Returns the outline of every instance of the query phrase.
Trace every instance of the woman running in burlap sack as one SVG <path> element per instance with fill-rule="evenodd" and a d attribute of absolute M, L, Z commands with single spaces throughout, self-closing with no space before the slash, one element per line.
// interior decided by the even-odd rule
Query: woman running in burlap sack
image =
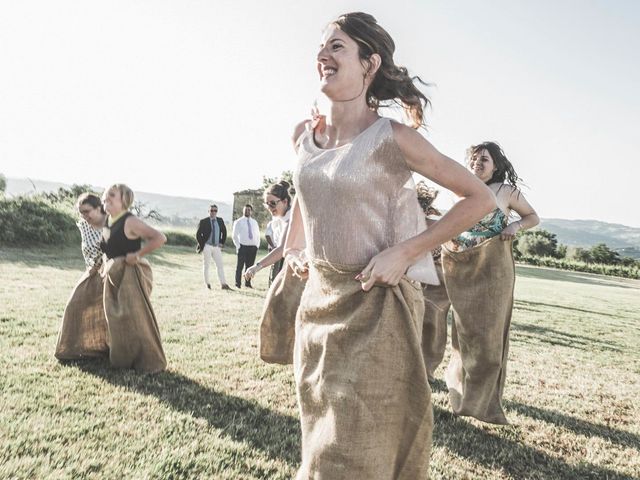
<path fill-rule="evenodd" d="M 474 224 L 495 206 L 495 198 L 488 188 L 456 162 L 441 154 L 415 130 L 424 125 L 423 110 L 428 101 L 404 68 L 394 65 L 394 41 L 370 14 L 352 13 L 341 16 L 324 30 L 316 60 L 321 90 L 330 104 L 325 115 L 298 124 L 293 139 L 299 158 L 294 177 L 297 193 L 285 246 L 286 260 L 297 275 L 308 278 L 296 319 L 294 367 L 302 429 L 302 460 L 297 479 L 427 479 L 433 418 L 429 387 L 420 344 L 424 303 L 419 282 L 438 282 L 429 250 Z M 416 197 L 412 177 L 413 170 L 464 197 L 428 232 Z M 378 115 L 378 106 L 385 101 L 398 103 L 405 109 L 412 128 Z"/>
<path fill-rule="evenodd" d="M 165 235 L 153 228 L 129 212 L 134 199 L 133 191 L 125 184 L 114 184 L 103 193 L 104 208 L 109 215 L 103 234 L 102 248 L 108 259 L 104 269 L 105 282 L 104 289 L 104 308 L 109 330 L 110 348 L 110 362 L 114 367 L 133 368 L 142 372 L 157 372 L 166 369 L 166 362 L 156 318 L 150 300 L 153 280 L 150 264 L 143 256 L 162 246 L 166 241 Z"/>
<path fill-rule="evenodd" d="M 445 376 L 452 408 L 455 414 L 471 416 L 486 422 L 501 424 L 508 423 L 501 404 L 506 374 L 515 277 L 515 269 L 512 251 L 512 240 L 519 230 L 530 228 L 539 223 L 539 218 L 517 186 L 519 179 L 513 167 L 498 144 L 490 141 L 469 148 L 467 154 L 467 167 L 495 193 L 498 207 L 470 229 L 443 245 L 442 262 L 447 295 L 453 311 L 452 337 L 452 354 Z M 423 342 L 423 351 L 428 370 L 431 375 L 442 360 L 446 342 L 446 314 L 439 313 L 425 319 L 425 329 L 440 333 L 430 342 Z M 512 212 L 517 213 L 520 219 L 508 223 Z"/>
<path fill-rule="evenodd" d="M 61 360 L 69 360 L 96 357 L 103 357 L 108 355 L 107 333 L 107 325 L 102 302 L 103 286 L 103 280 L 99 273 L 102 262 L 102 252 L 100 248 L 100 243 L 102 236 L 102 229 L 106 220 L 106 215 L 99 196 L 89 193 L 82 193 L 75 204 L 81 217 L 77 224 L 81 234 L 81 248 L 86 267 L 85 271 L 74 288 L 65 308 L 56 346 L 55 357 Z"/>

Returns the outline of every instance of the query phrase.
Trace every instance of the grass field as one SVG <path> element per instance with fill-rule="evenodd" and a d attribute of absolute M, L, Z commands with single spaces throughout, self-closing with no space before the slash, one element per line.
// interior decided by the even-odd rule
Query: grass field
<path fill-rule="evenodd" d="M 299 430 L 291 367 L 266 365 L 257 358 L 257 324 L 266 288 L 266 272 L 259 273 L 255 290 L 227 291 L 203 289 L 200 258 L 188 248 L 166 247 L 151 259 L 156 281 L 152 299 L 161 330 L 170 370 L 155 376 L 111 369 L 103 360 L 60 365 L 52 356 L 66 299 L 84 267 L 78 249 L 40 250 L 0 249 L 0 478 L 190 479 L 195 478 L 238 479 L 285 479 L 294 476 L 299 457 Z M 502 428 L 451 415 L 443 381 L 434 384 L 435 425 L 431 470 L 433 479 L 640 479 L 640 281 L 519 266 L 505 402 L 511 425 Z M 226 254 L 227 276 L 232 281 L 234 256 Z"/>

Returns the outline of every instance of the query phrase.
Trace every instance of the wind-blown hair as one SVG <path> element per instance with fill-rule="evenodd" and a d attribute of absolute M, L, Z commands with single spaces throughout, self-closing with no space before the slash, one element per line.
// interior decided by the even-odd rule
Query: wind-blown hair
<path fill-rule="evenodd" d="M 380 55 L 382 62 L 366 92 L 366 100 L 368 107 L 375 111 L 381 106 L 388 106 L 395 103 L 403 108 L 412 123 L 412 127 L 416 129 L 425 126 L 424 111 L 430 103 L 429 99 L 415 85 L 414 80 L 426 85 L 418 76 L 410 76 L 406 67 L 396 65 L 393 58 L 395 50 L 395 44 L 389 33 L 380 26 L 372 15 L 360 12 L 355 12 L 342 15 L 332 23 L 351 38 L 358 44 L 360 60 L 366 68 L 370 68 L 369 58 L 374 53 Z"/>
<path fill-rule="evenodd" d="M 494 183 L 506 183 L 515 188 L 520 188 L 518 187 L 522 180 L 517 174 L 513 166 L 498 143 L 487 141 L 477 145 L 473 145 L 466 150 L 467 166 L 473 157 L 480 154 L 483 150 L 487 150 L 492 157 L 496 170 L 493 174 L 490 180 L 485 183 L 488 185 Z"/>

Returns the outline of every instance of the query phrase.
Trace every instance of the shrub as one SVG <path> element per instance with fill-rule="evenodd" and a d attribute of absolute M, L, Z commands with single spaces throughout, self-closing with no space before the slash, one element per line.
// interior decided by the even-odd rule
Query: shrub
<path fill-rule="evenodd" d="M 545 230 L 538 229 L 523 231 L 518 236 L 517 249 L 523 256 L 548 256 L 557 258 L 566 252 L 559 252 L 556 235 Z"/>
<path fill-rule="evenodd" d="M 194 237 L 185 233 L 176 231 L 163 231 L 167 239 L 167 245 L 184 246 L 196 246 L 196 241 Z"/>
<path fill-rule="evenodd" d="M 522 255 L 517 261 L 536 266 L 542 266 L 556 268 L 566 270 L 615 276 L 634 279 L 640 279 L 640 269 L 637 264 L 632 266 L 612 265 L 597 263 L 588 263 L 575 260 L 559 259 L 551 257 L 543 257 Z"/>
<path fill-rule="evenodd" d="M 0 199 L 0 244 L 13 245 L 61 245 L 73 241 L 80 243 L 80 238 L 75 219 L 72 215 L 43 198 L 35 197 L 18 197 L 10 199 Z"/>

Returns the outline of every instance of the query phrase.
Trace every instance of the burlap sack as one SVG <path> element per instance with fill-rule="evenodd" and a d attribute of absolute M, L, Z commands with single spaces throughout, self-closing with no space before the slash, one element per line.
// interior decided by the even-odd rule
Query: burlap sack
<path fill-rule="evenodd" d="M 259 341 L 260 358 L 267 363 L 289 364 L 293 363 L 293 352 L 295 336 L 295 318 L 306 282 L 294 276 L 291 268 L 285 264 L 272 283 L 268 291 L 261 317 Z"/>
<path fill-rule="evenodd" d="M 470 249 L 454 253 L 443 248 L 443 265 L 446 288 L 451 302 L 454 319 L 452 330 L 452 356 L 445 376 L 453 412 L 459 415 L 468 415 L 486 422 L 501 424 L 508 423 L 502 408 L 501 402 L 506 374 L 509 340 L 509 330 L 512 312 L 515 277 L 515 269 L 512 251 L 512 241 L 504 241 L 497 236 Z"/>
<path fill-rule="evenodd" d="M 108 355 L 109 349 L 107 342 L 107 325 L 102 302 L 103 288 L 103 280 L 98 273 L 91 274 L 88 268 L 79 280 L 73 290 L 65 308 L 54 356 L 61 360 L 80 359 L 90 357 L 100 357 Z"/>
<path fill-rule="evenodd" d="M 149 264 L 144 258 L 133 266 L 125 264 L 124 256 L 109 260 L 105 266 L 104 306 L 109 332 L 111 364 L 116 367 L 132 368 L 142 372 L 157 372 L 166 369 L 166 361 L 154 312 L 150 302 L 150 296 L 152 288 L 152 272 Z"/>
<path fill-rule="evenodd" d="M 434 372 L 443 360 L 445 352 L 447 340 L 447 318 L 451 303 L 445 287 L 441 261 L 437 261 L 435 264 L 440 285 L 423 285 L 423 292 L 425 303 L 425 311 L 423 319 L 422 344 L 422 350 L 429 380 L 432 381 L 435 379 Z"/>
<path fill-rule="evenodd" d="M 362 268 L 332 265 L 314 261 L 296 320 L 296 339 L 294 353 L 294 368 L 300 411 L 302 439 L 302 460 L 297 479 L 329 479 L 333 480 L 376 479 L 414 480 L 427 478 L 432 437 L 433 419 L 430 392 L 420 346 L 424 301 L 419 284 L 404 279 L 394 288 L 376 287 L 365 293 L 354 277 Z"/>

